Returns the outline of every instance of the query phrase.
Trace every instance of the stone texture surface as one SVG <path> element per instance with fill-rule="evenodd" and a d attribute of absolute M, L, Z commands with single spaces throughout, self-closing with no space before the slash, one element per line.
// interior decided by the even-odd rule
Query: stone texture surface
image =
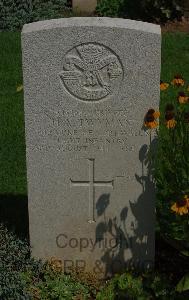
<path fill-rule="evenodd" d="M 77 11 L 86 12 L 94 12 L 96 8 L 97 2 L 97 0 L 72 0 L 72 4 L 73 10 Z"/>
<path fill-rule="evenodd" d="M 95 272 L 100 277 L 106 277 L 122 268 L 134 265 L 138 268 L 153 265 L 154 255 L 154 189 L 152 180 L 149 174 L 149 166 L 145 162 L 150 139 L 148 133 L 142 129 L 145 112 L 151 107 L 158 108 L 159 104 L 160 61 L 161 55 L 161 35 L 159 26 L 151 24 L 126 20 L 106 18 L 70 18 L 33 23 L 24 26 L 22 34 L 23 68 L 24 75 L 25 115 L 29 208 L 30 236 L 33 256 L 43 258 L 56 257 L 62 259 L 65 271 L 72 267 L 78 267 Z"/>

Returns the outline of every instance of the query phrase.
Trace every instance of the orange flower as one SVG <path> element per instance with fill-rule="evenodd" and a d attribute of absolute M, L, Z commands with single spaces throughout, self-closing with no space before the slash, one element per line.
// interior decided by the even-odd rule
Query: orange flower
<path fill-rule="evenodd" d="M 144 125 L 150 129 L 153 129 L 157 127 L 158 126 L 158 122 L 156 120 L 160 115 L 160 113 L 155 111 L 154 109 L 149 109 L 145 117 Z"/>
<path fill-rule="evenodd" d="M 166 111 L 165 115 L 166 125 L 166 126 L 168 129 L 173 128 L 175 127 L 177 122 L 176 122 L 175 118 L 175 114 L 174 111 Z"/>
<path fill-rule="evenodd" d="M 177 98 L 177 99 L 180 104 L 184 104 L 188 102 L 189 97 L 185 95 L 185 93 L 184 92 L 180 92 Z"/>
<path fill-rule="evenodd" d="M 166 90 L 169 86 L 169 84 L 162 81 L 160 81 L 160 90 L 162 91 Z"/>
<path fill-rule="evenodd" d="M 181 75 L 176 75 L 172 81 L 171 84 L 177 86 L 184 86 L 185 83 Z"/>
<path fill-rule="evenodd" d="M 159 111 L 155 111 L 153 115 L 155 119 L 159 118 L 160 116 L 160 112 Z"/>
<path fill-rule="evenodd" d="M 177 122 L 173 119 L 166 121 L 166 126 L 169 130 L 170 129 L 175 127 Z"/>
<path fill-rule="evenodd" d="M 171 210 L 177 214 L 181 215 L 188 214 L 189 212 L 189 199 L 188 195 L 185 195 L 184 197 L 176 202 L 171 206 Z"/>
<path fill-rule="evenodd" d="M 147 128 L 152 129 L 157 128 L 158 124 L 158 122 L 154 120 L 154 121 L 149 122 L 145 122 L 145 127 L 149 127 Z"/>

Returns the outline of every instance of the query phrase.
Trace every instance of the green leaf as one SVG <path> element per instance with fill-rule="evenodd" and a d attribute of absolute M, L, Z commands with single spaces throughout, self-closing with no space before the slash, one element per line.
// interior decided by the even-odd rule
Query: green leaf
<path fill-rule="evenodd" d="M 189 290 L 189 273 L 185 275 L 179 282 L 176 287 L 176 291 L 181 293 L 182 292 Z"/>
<path fill-rule="evenodd" d="M 182 253 L 181 254 L 188 257 L 189 255 L 189 251 L 188 250 L 184 250 L 180 252 Z"/>

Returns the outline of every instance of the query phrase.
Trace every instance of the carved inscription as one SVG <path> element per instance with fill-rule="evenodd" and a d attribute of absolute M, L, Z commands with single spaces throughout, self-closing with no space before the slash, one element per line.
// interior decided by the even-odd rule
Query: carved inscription
<path fill-rule="evenodd" d="M 111 107 L 103 110 L 93 110 L 92 112 L 86 111 L 86 112 L 78 110 L 63 110 L 63 109 L 55 111 L 44 107 L 41 107 L 40 115 L 43 115 L 43 122 L 41 122 L 41 117 L 36 119 L 35 121 L 36 125 L 39 124 L 38 129 L 38 133 L 30 136 L 30 144 L 32 149 L 48 151 L 55 149 L 62 152 L 84 152 L 93 151 L 108 152 L 113 147 L 118 150 L 129 152 L 135 151 L 139 136 L 147 136 L 149 133 L 143 130 L 141 122 L 139 120 L 132 118 L 128 118 L 128 108 L 116 110 Z"/>
<path fill-rule="evenodd" d="M 109 95 L 113 94 L 118 88 L 123 77 L 123 69 L 119 59 L 115 53 L 110 49 L 102 45 L 94 43 L 89 43 L 80 45 L 70 50 L 66 55 L 64 59 L 63 70 L 59 75 L 64 86 L 68 92 L 77 98 L 86 101 L 97 101 L 103 99 Z"/>

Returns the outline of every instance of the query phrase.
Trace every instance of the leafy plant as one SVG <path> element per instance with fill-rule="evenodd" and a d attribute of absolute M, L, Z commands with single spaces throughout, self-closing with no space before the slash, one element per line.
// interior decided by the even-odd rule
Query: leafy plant
<path fill-rule="evenodd" d="M 164 110 L 160 120 L 159 143 L 158 154 L 157 159 L 155 176 L 158 195 L 157 210 L 160 227 L 167 237 L 173 239 L 189 243 L 189 180 L 189 110 L 189 104 L 188 87 L 186 82 L 180 75 L 176 75 L 171 84 L 161 83 L 162 93 L 169 95 L 171 89 L 175 94 L 170 103 L 165 105 Z"/>
<path fill-rule="evenodd" d="M 0 0 L 0 30 L 12 30 L 21 29 L 25 23 L 30 23 L 35 21 L 47 19 L 60 17 L 62 12 L 65 8 L 67 0 L 46 0 L 48 1 L 42 0 Z"/>
<path fill-rule="evenodd" d="M 30 256 L 30 248 L 26 241 L 19 240 L 14 234 L 9 232 L 4 226 L 0 224 L 0 299 L 7 300 L 16 300 L 45 299 L 80 299 L 84 300 L 89 299 L 89 288 L 72 277 L 63 273 L 59 261 L 54 259 L 50 261 L 43 263 L 41 261 L 35 260 Z"/>
<path fill-rule="evenodd" d="M 134 19 L 138 19 L 150 22 L 150 21 L 165 22 L 169 20 L 176 19 L 180 18 L 182 14 L 181 1 L 179 0 L 145 0 L 141 1 L 135 0 L 98 0 L 97 10 L 96 8 L 97 13 L 103 16 L 113 16 L 124 17 Z"/>
<path fill-rule="evenodd" d="M 177 285 L 176 290 L 180 293 L 186 291 L 188 291 L 189 289 L 189 273 L 187 274 L 181 279 Z"/>
<path fill-rule="evenodd" d="M 187 81 L 183 79 L 181 75 L 176 75 L 171 83 L 161 82 L 160 85 L 163 100 L 166 100 L 160 120 L 160 127 L 159 132 L 157 131 L 159 141 L 158 154 L 155 165 L 155 177 L 157 189 L 157 213 L 160 230 L 166 241 L 183 255 L 189 256 L 189 155 L 188 157 L 189 149 L 189 87 Z M 145 120 L 145 124 L 150 130 L 154 130 L 157 126 L 154 109 L 150 109 L 146 115 Z M 177 291 L 181 292 L 189 290 L 188 277 L 187 273 L 180 281 L 177 286 Z M 169 98 L 171 94 L 170 103 L 168 103 L 166 97 Z"/>
<path fill-rule="evenodd" d="M 167 300 L 171 299 L 176 300 L 181 299 L 177 293 L 174 287 L 164 275 L 160 275 L 153 273 L 149 273 L 139 274 L 135 272 L 131 272 L 129 273 L 127 272 L 121 275 L 117 275 L 111 280 L 107 284 L 97 295 L 97 300 L 103 300 L 107 299 L 114 300 L 120 299 L 137 300 L 156 299 L 163 300 Z"/>
<path fill-rule="evenodd" d="M 119 16 L 120 12 L 120 8 L 122 4 L 123 5 L 124 1 L 123 3 L 124 0 L 99 0 L 97 3 L 96 11 L 100 16 L 104 16 L 115 17 Z"/>
<path fill-rule="evenodd" d="M 181 17 L 182 13 L 181 5 L 180 0 L 149 0 L 139 1 L 139 4 L 137 0 L 130 1 L 132 0 L 125 0 L 125 6 L 127 11 L 131 18 L 139 18 L 142 20 L 151 22 L 149 21 L 165 22 L 169 20 L 178 19 Z"/>
<path fill-rule="evenodd" d="M 37 288 L 39 296 L 39 299 L 43 300 L 50 299 L 63 299 L 68 300 L 73 299 L 77 299 L 76 296 L 79 299 L 85 300 L 90 298 L 89 291 L 87 287 L 78 282 L 74 280 L 71 276 L 60 273 L 60 274 L 52 272 L 50 273 L 46 272 L 43 280 L 38 283 L 35 287 L 35 291 Z"/>
<path fill-rule="evenodd" d="M 30 258 L 30 250 L 27 242 L 17 239 L 15 235 L 11 233 L 0 223 L 0 299 L 7 300 L 27 299 L 31 299 L 29 293 L 27 292 L 25 284 L 22 279 L 21 274 L 23 272 L 28 272 L 28 270 L 34 271 L 37 277 L 41 271 L 42 265 L 41 263 Z"/>

